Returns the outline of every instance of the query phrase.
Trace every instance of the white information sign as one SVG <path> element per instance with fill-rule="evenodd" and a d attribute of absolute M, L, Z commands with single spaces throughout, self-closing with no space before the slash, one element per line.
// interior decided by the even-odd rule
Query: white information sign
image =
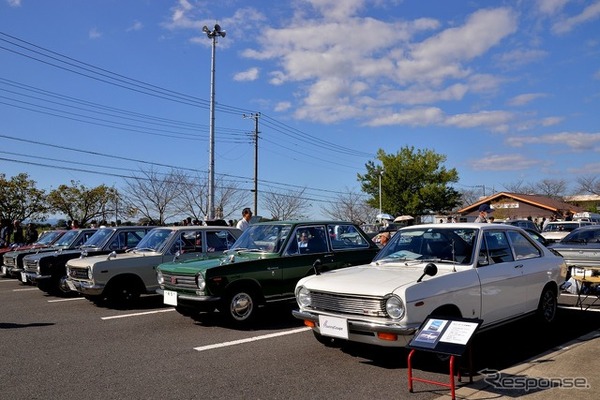
<path fill-rule="evenodd" d="M 450 321 L 449 325 L 447 329 L 441 337 L 439 342 L 453 343 L 462 345 L 466 345 L 478 326 L 477 323 L 458 321 Z"/>

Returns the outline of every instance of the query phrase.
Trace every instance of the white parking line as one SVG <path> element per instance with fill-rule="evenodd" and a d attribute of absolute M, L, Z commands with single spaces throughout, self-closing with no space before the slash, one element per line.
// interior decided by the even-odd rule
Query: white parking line
<path fill-rule="evenodd" d="M 16 282 L 15 280 L 0 280 L 0 283 L 11 283 Z"/>
<path fill-rule="evenodd" d="M 287 335 L 299 333 L 307 331 L 312 328 L 306 327 L 301 328 L 270 334 L 248 338 L 244 339 L 204 346 L 199 347 L 195 347 L 194 350 L 198 351 L 202 351 L 231 346 L 261 340 Z"/>
<path fill-rule="evenodd" d="M 60 299 L 52 300 L 48 300 L 48 303 L 52 303 L 61 302 L 69 301 L 82 300 L 87 300 L 83 297 L 78 297 L 74 298 L 70 298 Z"/>
<path fill-rule="evenodd" d="M 167 312 L 175 311 L 175 308 L 168 308 L 170 309 L 166 309 L 151 311 L 136 313 L 120 315 L 111 316 L 107 317 L 103 317 L 100 319 L 104 320 L 107 320 L 123 318 L 138 316 L 151 314 Z"/>
<path fill-rule="evenodd" d="M 28 288 L 16 289 L 11 290 L 14 292 L 29 291 L 35 291 L 39 289 L 36 287 L 32 288 Z"/>

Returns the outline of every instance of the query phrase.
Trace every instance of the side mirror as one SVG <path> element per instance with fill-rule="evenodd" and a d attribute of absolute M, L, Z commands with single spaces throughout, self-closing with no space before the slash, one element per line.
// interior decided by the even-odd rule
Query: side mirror
<path fill-rule="evenodd" d="M 484 266 L 489 265 L 489 261 L 487 255 L 484 253 L 480 253 L 478 259 L 478 266 Z"/>
<path fill-rule="evenodd" d="M 429 276 L 434 276 L 437 274 L 438 270 L 436 265 L 432 263 L 428 263 L 425 267 L 422 275 L 421 276 L 417 281 L 417 283 L 421 282 L 423 277 L 426 275 Z"/>
<path fill-rule="evenodd" d="M 320 259 L 318 259 L 313 263 L 313 268 L 316 276 L 321 274 L 321 269 L 322 263 Z"/>

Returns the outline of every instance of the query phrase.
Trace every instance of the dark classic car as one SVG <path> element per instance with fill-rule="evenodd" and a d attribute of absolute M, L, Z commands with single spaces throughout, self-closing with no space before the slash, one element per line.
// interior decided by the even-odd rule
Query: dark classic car
<path fill-rule="evenodd" d="M 97 255 L 108 254 L 112 252 L 121 253 L 128 249 L 136 246 L 139 242 L 152 227 L 142 226 L 121 226 L 113 227 L 99 228 L 80 248 L 48 254 L 44 258 L 32 257 L 26 259 L 25 266 L 25 274 L 28 280 L 37 284 L 41 290 L 61 294 L 71 291 L 66 284 L 66 275 L 65 264 L 70 260 L 82 257 Z"/>
<path fill-rule="evenodd" d="M 5 257 L 6 261 L 13 264 L 12 272 L 20 274 L 20 280 L 24 283 L 32 283 L 32 281 L 27 278 L 25 271 L 25 264 L 27 257 L 42 257 L 48 253 L 60 253 L 64 251 L 78 249 L 82 245 L 95 233 L 97 229 L 87 228 L 89 229 L 75 229 L 67 231 L 54 242 L 50 247 L 38 249 L 32 249 L 6 254 Z M 7 259 L 12 255 L 14 259 L 11 261 Z"/>
<path fill-rule="evenodd" d="M 49 248 L 64 234 L 68 231 L 65 230 L 53 230 L 44 232 L 39 238 L 38 241 L 30 245 L 28 245 L 6 248 L 7 251 L 3 251 L 3 261 L 1 269 L 3 276 L 12 277 L 20 277 L 22 269 L 16 266 L 17 259 L 16 255 L 18 252 L 35 251 L 42 249 Z"/>
<path fill-rule="evenodd" d="M 157 277 L 160 288 L 157 292 L 163 294 L 165 304 L 172 305 L 183 315 L 194 317 L 201 312 L 209 312 L 218 309 L 226 315 L 231 322 L 241 324 L 248 322 L 255 316 L 259 305 L 279 301 L 294 299 L 294 288 L 298 279 L 312 274 L 317 270 L 332 270 L 370 262 L 379 249 L 357 225 L 347 222 L 325 221 L 282 221 L 254 224 L 250 225 L 222 258 L 211 260 L 160 264 L 157 269 Z"/>

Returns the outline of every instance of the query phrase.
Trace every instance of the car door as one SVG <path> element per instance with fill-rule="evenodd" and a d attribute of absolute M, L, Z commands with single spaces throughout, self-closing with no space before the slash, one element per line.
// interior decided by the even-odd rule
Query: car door
<path fill-rule="evenodd" d="M 526 297 L 526 285 L 523 280 L 523 260 L 515 260 L 506 232 L 502 230 L 485 230 L 481 239 L 477 270 L 481 287 L 481 318 L 488 324 L 499 322 L 523 314 L 526 309 L 525 303 Z"/>
<path fill-rule="evenodd" d="M 282 257 L 276 265 L 281 271 L 281 285 L 278 290 L 283 296 L 293 295 L 297 281 L 303 277 L 313 273 L 313 265 L 315 261 L 320 260 L 322 270 L 329 270 L 334 268 L 335 259 L 334 254 L 330 249 L 327 238 L 328 234 L 325 225 L 314 225 L 310 226 L 299 226 L 292 232 Z M 307 242 L 305 246 L 301 243 L 303 242 L 302 235 L 307 235 Z"/>
<path fill-rule="evenodd" d="M 522 283 L 525 289 L 525 299 L 524 304 L 525 308 L 524 312 L 533 311 L 537 309 L 540 298 L 543 288 L 548 280 L 548 265 L 544 262 L 542 249 L 541 251 L 528 236 L 518 231 L 508 231 L 507 234 L 509 238 L 515 259 L 521 266 L 522 278 Z"/>

